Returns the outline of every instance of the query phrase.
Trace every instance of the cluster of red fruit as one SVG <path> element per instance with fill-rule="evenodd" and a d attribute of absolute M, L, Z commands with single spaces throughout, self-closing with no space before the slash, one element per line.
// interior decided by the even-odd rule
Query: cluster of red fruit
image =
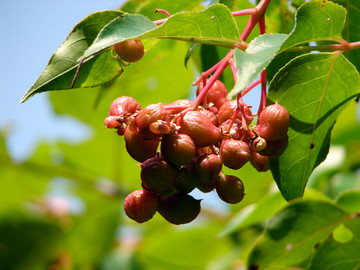
<path fill-rule="evenodd" d="M 270 105 L 263 110 L 258 118 L 258 122 L 255 128 L 249 128 L 254 116 L 248 106 L 239 106 L 237 100 L 227 100 L 227 90 L 222 82 L 216 81 L 204 96 L 202 106 L 195 106 L 191 100 L 178 100 L 166 106 L 160 103 L 149 105 L 142 109 L 139 104 L 134 98 L 126 96 L 119 97 L 111 104 L 108 116 L 105 120 L 105 127 L 117 129 L 117 134 L 124 136 L 126 148 L 130 156 L 141 164 L 141 181 L 143 189 L 135 191 L 128 195 L 125 200 L 124 207 L 126 214 L 132 219 L 140 223 L 144 222 L 152 218 L 157 211 L 168 221 L 174 224 L 182 224 L 190 222 L 197 217 L 200 211 L 200 201 L 187 194 L 196 188 L 203 192 L 209 192 L 215 189 L 220 198 L 225 202 L 233 204 L 240 202 L 244 196 L 244 187 L 242 182 L 237 176 L 225 175 L 222 171 L 222 165 L 235 170 L 239 169 L 249 161 L 259 171 L 269 170 L 268 157 L 280 156 L 287 146 L 287 132 L 289 125 L 289 115 L 285 108 L 278 104 Z M 201 82 L 196 92 L 198 96 L 204 88 Z"/>

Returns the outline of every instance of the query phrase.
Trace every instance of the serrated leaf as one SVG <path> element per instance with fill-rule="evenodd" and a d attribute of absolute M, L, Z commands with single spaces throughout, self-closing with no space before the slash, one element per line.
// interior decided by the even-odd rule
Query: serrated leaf
<path fill-rule="evenodd" d="M 312 41 L 327 40 L 331 40 L 340 42 L 342 37 L 342 32 L 346 17 L 346 10 L 341 6 L 329 1 L 311 1 L 302 5 L 297 11 L 295 17 L 295 25 L 287 41 L 282 45 L 281 50 L 282 51 L 294 46 Z"/>
<path fill-rule="evenodd" d="M 82 57 L 85 58 L 97 53 L 119 42 L 129 39 L 162 39 L 166 38 L 199 43 L 229 47 L 233 47 L 235 43 L 240 43 L 241 39 L 239 33 L 235 20 L 230 10 L 225 6 L 220 4 L 216 4 L 200 12 L 186 12 L 178 13 L 172 16 L 163 24 L 157 27 L 150 20 L 143 16 L 139 15 L 126 14 L 123 18 L 119 18 L 115 19 L 102 30 L 90 48 L 86 51 Z"/>
<path fill-rule="evenodd" d="M 342 242 L 336 241 L 334 237 L 329 236 L 325 242 L 321 244 L 314 254 L 310 263 L 309 270 L 331 270 L 346 269 L 359 270 L 360 268 L 360 219 L 359 218 L 346 221 L 343 226 L 347 229 L 350 234 L 347 241 Z"/>
<path fill-rule="evenodd" d="M 236 48 L 234 51 L 234 61 L 236 69 L 236 83 L 234 87 L 230 92 L 228 96 L 232 97 L 244 90 L 270 63 L 278 52 L 280 48 L 285 41 L 289 36 L 286 34 L 265 34 L 261 36 L 254 39 L 249 45 L 245 52 L 241 50 Z"/>
<path fill-rule="evenodd" d="M 77 59 L 83 55 L 84 51 L 88 48 L 102 28 L 116 17 L 121 17 L 124 13 L 117 11 L 104 11 L 91 14 L 75 26 L 65 41 L 54 53 L 45 69 L 33 86 L 29 89 L 21 100 L 22 103 L 35 94 L 46 91 L 69 89 L 75 76 L 78 64 Z M 104 55 L 91 58 L 86 60 L 83 64 L 76 83 L 75 88 L 89 85 L 91 79 L 91 84 L 99 85 L 109 81 L 119 75 L 122 70 L 115 58 L 105 54 Z M 97 70 L 98 78 L 89 78 L 89 72 L 93 65 L 98 65 L 104 68 Z"/>
<path fill-rule="evenodd" d="M 321 241 L 329 235 L 333 229 L 343 222 L 350 218 L 348 214 L 333 204 L 328 202 L 318 201 L 299 201 L 289 206 L 271 218 L 262 238 L 256 244 L 250 255 L 248 264 L 251 269 L 256 269 L 260 270 L 267 269 L 289 269 L 289 267 L 300 263 L 310 255 L 317 243 Z"/>
<path fill-rule="evenodd" d="M 320 53 L 316 54 L 306 54 L 294 59 L 279 71 L 269 86 L 268 103 L 273 103 L 277 102 L 285 107 L 290 115 L 289 144 L 283 155 L 276 159 L 271 159 L 270 167 L 277 184 L 285 199 L 290 200 L 302 196 L 309 177 L 312 172 L 325 158 L 328 152 L 331 130 L 338 116 L 348 103 L 357 96 L 360 91 L 360 81 L 359 74 L 343 55 L 336 53 Z"/>

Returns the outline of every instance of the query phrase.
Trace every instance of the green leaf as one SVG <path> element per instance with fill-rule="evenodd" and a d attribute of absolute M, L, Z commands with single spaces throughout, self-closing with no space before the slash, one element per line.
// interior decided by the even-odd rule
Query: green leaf
<path fill-rule="evenodd" d="M 288 36 L 287 34 L 265 34 L 261 36 L 254 39 L 249 45 L 245 52 L 241 50 L 236 48 L 234 52 L 234 61 L 236 69 L 236 83 L 234 87 L 230 92 L 228 96 L 232 97 L 241 92 L 249 85 L 250 85 L 255 78 L 268 66 L 273 59 Z"/>
<path fill-rule="evenodd" d="M 312 172 L 325 158 L 328 152 L 331 130 L 339 114 L 345 107 L 360 91 L 360 81 L 359 74 L 343 55 L 336 53 L 320 53 L 316 54 L 306 54 L 294 59 L 278 72 L 269 87 L 268 104 L 277 102 L 285 107 L 290 114 L 289 145 L 280 158 L 270 160 L 270 167 L 278 186 L 285 199 L 290 200 L 302 196 L 309 177 Z"/>
<path fill-rule="evenodd" d="M 265 195 L 258 203 L 250 205 L 242 209 L 235 215 L 232 218 L 226 225 L 222 231 L 220 232 L 219 237 L 225 236 L 231 233 L 252 225 L 260 223 L 274 215 L 278 211 L 286 205 L 287 203 L 278 191 L 277 193 L 269 194 Z"/>
<path fill-rule="evenodd" d="M 33 86 L 29 89 L 21 100 L 22 103 L 35 94 L 46 91 L 69 89 L 75 76 L 78 64 L 77 60 L 82 56 L 84 52 L 92 43 L 101 29 L 116 17 L 121 17 L 124 13 L 117 11 L 104 11 L 91 14 L 75 26 L 64 43 L 56 50 L 45 69 Z M 117 76 L 121 74 L 122 70 L 117 60 L 107 53 L 84 61 L 74 88 L 99 85 L 109 81 Z M 89 73 L 92 67 L 96 68 L 96 78 L 92 78 Z M 101 69 L 97 67 L 102 67 Z"/>
<path fill-rule="evenodd" d="M 271 218 L 262 238 L 257 242 L 249 257 L 249 265 L 250 269 L 256 269 L 260 270 L 267 269 L 287 269 L 305 260 L 311 253 L 317 243 L 321 241 L 329 235 L 333 229 L 343 222 L 349 219 L 348 214 L 333 204 L 321 201 L 299 201 L 289 206 Z"/>
<path fill-rule="evenodd" d="M 350 190 L 343 192 L 335 199 L 336 204 L 340 206 L 347 211 L 347 212 L 352 213 L 360 212 L 360 190 Z"/>
<path fill-rule="evenodd" d="M 360 40 L 360 26 L 359 22 L 360 12 L 360 1 L 338 0 L 334 0 L 332 1 L 342 5 L 347 11 L 347 19 L 342 35 L 345 40 L 349 42 L 355 42 Z M 360 51 L 359 49 L 353 50 L 345 53 L 345 56 L 356 66 L 358 71 L 360 71 Z"/>
<path fill-rule="evenodd" d="M 346 17 L 346 10 L 341 6 L 329 1 L 310 1 L 301 6 L 296 13 L 295 25 L 287 41 L 282 45 L 281 50 L 282 51 L 294 46 L 312 41 L 329 40 L 340 42 L 342 37 L 342 32 Z"/>
<path fill-rule="evenodd" d="M 162 39 L 166 38 L 199 43 L 229 47 L 233 47 L 235 43 L 240 43 L 241 39 L 237 27 L 235 20 L 230 10 L 225 6 L 220 4 L 216 4 L 200 12 L 186 12 L 178 13 L 172 16 L 163 24 L 157 27 L 150 20 L 143 16 L 139 15 L 126 14 L 123 18 L 116 18 L 103 29 L 90 48 L 86 51 L 82 57 L 86 58 L 103 50 L 119 42 L 129 39 Z"/>
<path fill-rule="evenodd" d="M 324 243 L 322 243 L 319 247 L 314 254 L 312 258 L 311 263 L 308 269 L 311 270 L 332 270 L 345 269 L 360 270 L 360 218 L 355 218 L 357 219 L 352 219 L 344 223 L 344 228 L 347 229 L 347 241 L 341 241 L 341 242 L 334 240 L 337 239 L 330 236 Z"/>

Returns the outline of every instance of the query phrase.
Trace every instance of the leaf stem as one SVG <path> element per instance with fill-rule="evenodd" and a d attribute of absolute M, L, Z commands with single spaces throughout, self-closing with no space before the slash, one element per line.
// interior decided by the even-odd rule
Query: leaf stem
<path fill-rule="evenodd" d="M 171 14 L 167 11 L 164 9 L 155 9 L 155 11 L 153 12 L 158 13 L 156 12 L 164 13 L 168 18 L 171 17 Z"/>
<path fill-rule="evenodd" d="M 348 43 L 350 42 L 343 41 L 342 44 L 319 45 L 311 46 L 298 46 L 285 50 L 288 51 L 293 51 L 297 52 L 308 51 L 339 51 L 346 52 L 352 50 L 359 49 L 360 47 L 360 41 L 354 42 Z"/>

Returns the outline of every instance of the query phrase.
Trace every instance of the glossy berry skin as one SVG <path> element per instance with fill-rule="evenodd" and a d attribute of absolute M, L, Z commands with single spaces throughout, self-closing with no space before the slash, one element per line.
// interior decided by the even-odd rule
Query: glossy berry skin
<path fill-rule="evenodd" d="M 183 133 L 188 135 L 192 138 L 195 143 L 196 147 L 203 147 L 212 145 L 222 138 L 221 137 L 220 129 L 213 124 L 209 118 L 205 117 L 201 112 L 197 111 L 188 111 L 180 120 L 180 128 L 179 133 Z"/>
<path fill-rule="evenodd" d="M 167 198 L 161 199 L 159 201 L 159 207 L 158 211 L 160 215 L 164 217 L 167 221 L 173 224 L 179 225 L 188 223 L 192 221 L 199 215 L 201 208 L 200 204 L 202 200 L 196 200 L 192 196 L 183 193 L 179 193 L 174 195 Z"/>
<path fill-rule="evenodd" d="M 143 162 L 152 157 L 156 156 L 157 150 L 159 143 L 157 140 L 148 140 L 143 137 L 138 129 L 135 125 L 131 124 L 126 127 L 124 134 L 125 143 L 126 149 L 130 156 L 134 159 L 139 162 Z"/>
<path fill-rule="evenodd" d="M 244 191 L 244 187 L 242 182 L 238 177 L 221 173 L 215 182 L 216 190 L 218 194 L 219 197 L 224 201 L 231 204 L 235 204 L 241 201 L 245 195 Z"/>
<path fill-rule="evenodd" d="M 151 219 L 154 215 L 158 209 L 159 204 L 157 196 L 153 192 L 143 189 L 141 190 L 137 190 L 131 193 L 125 198 L 124 205 L 124 210 L 128 217 L 139 223 L 145 222 Z"/>
<path fill-rule="evenodd" d="M 127 40 L 129 41 L 125 41 L 115 44 L 114 47 L 115 51 L 120 58 L 127 62 L 136 62 L 142 58 L 144 54 L 144 47 L 141 41 L 139 40 Z"/>
<path fill-rule="evenodd" d="M 196 147 L 194 142 L 191 137 L 185 134 L 170 133 L 170 134 L 163 136 L 161 144 L 161 152 L 164 158 L 169 162 L 174 165 L 179 166 L 188 164 L 193 158 L 196 152 Z"/>
<path fill-rule="evenodd" d="M 114 100 L 110 106 L 109 112 L 109 116 L 120 116 L 126 114 L 132 114 L 141 109 L 141 107 L 139 103 L 133 98 L 128 96 L 123 96 Z"/>
<path fill-rule="evenodd" d="M 240 140 L 228 139 L 229 140 L 224 140 L 221 145 L 220 152 L 220 156 L 223 163 L 228 168 L 236 170 L 241 168 L 244 165 L 250 160 L 250 150 L 248 144 L 245 142 Z"/>
<path fill-rule="evenodd" d="M 149 189 L 157 193 L 161 193 L 173 187 L 176 181 L 179 176 L 179 172 L 177 169 L 167 162 L 161 157 L 154 157 L 147 160 L 141 164 L 141 178 L 143 186 L 147 189 Z"/>
<path fill-rule="evenodd" d="M 257 127 L 256 125 L 255 131 L 259 133 L 260 136 L 266 140 L 270 140 L 272 141 L 279 140 L 284 137 L 287 133 L 289 126 L 289 114 L 287 110 L 282 106 L 278 103 L 271 105 L 267 106 L 261 113 L 259 117 Z"/>
<path fill-rule="evenodd" d="M 266 156 L 261 155 L 258 153 L 252 150 L 251 151 L 251 155 L 250 162 L 255 169 L 260 172 L 265 172 L 269 170 L 269 158 Z"/>
<path fill-rule="evenodd" d="M 219 108 L 226 102 L 227 98 L 227 94 L 228 94 L 225 86 L 221 81 L 217 80 L 210 88 L 207 93 L 206 96 L 206 100 L 208 104 L 211 103 L 216 107 Z M 196 91 L 197 97 L 203 89 L 203 84 L 202 81 Z"/>
<path fill-rule="evenodd" d="M 226 101 L 220 108 L 218 112 L 218 116 L 220 124 L 223 123 L 228 120 L 231 119 L 237 107 L 237 101 L 235 100 L 228 100 L 230 101 Z M 249 107 L 245 107 L 244 110 L 246 117 L 246 124 L 248 125 L 251 123 L 253 118 L 252 115 L 251 109 Z M 241 113 L 240 111 L 237 115 L 237 119 L 242 120 Z"/>

